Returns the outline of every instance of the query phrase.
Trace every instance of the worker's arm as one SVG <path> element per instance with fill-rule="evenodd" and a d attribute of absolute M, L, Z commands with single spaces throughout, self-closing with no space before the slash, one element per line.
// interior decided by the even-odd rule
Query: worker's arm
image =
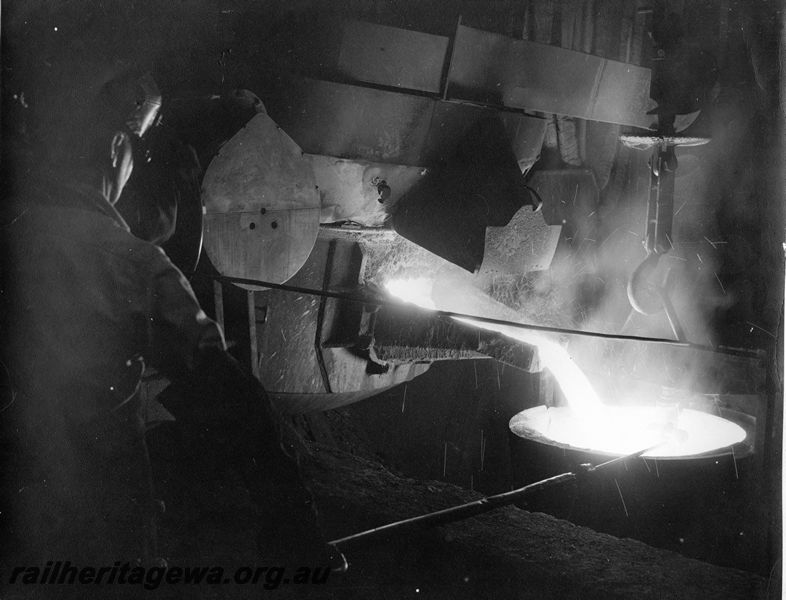
<path fill-rule="evenodd" d="M 148 313 L 148 350 L 145 356 L 152 366 L 174 379 L 179 378 L 194 370 L 203 352 L 215 350 L 224 351 L 226 347 L 221 329 L 213 320 L 209 319 L 200 306 L 189 283 L 179 270 L 160 252 L 151 268 L 152 276 Z"/>
<path fill-rule="evenodd" d="M 217 324 L 202 311 L 187 279 L 163 256 L 164 262 L 158 264 L 154 274 L 149 331 L 149 363 L 168 377 L 174 384 L 159 399 L 180 422 L 209 424 L 213 426 L 253 432 L 263 449 L 257 461 L 272 462 L 271 469 L 292 469 L 281 455 L 281 424 L 261 384 L 227 352 L 222 332 Z M 292 442 L 288 440 L 286 453 L 293 457 L 290 449 Z"/>

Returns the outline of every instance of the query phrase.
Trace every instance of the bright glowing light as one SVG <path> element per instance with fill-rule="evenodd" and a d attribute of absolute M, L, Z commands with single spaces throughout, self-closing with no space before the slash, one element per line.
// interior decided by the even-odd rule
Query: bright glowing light
<path fill-rule="evenodd" d="M 456 317 L 456 320 L 487 330 L 495 331 L 511 338 L 537 347 L 539 359 L 552 374 L 563 392 L 567 401 L 577 412 L 584 413 L 595 410 L 602 405 L 592 385 L 582 371 L 563 347 L 539 334 L 504 325 L 490 324 L 473 319 Z M 433 280 L 423 277 L 388 280 L 385 284 L 386 289 L 393 295 L 406 301 L 428 309 L 437 309 L 432 298 Z"/>
<path fill-rule="evenodd" d="M 474 319 L 454 317 L 459 321 L 487 330 L 495 331 L 511 338 L 536 347 L 543 366 L 549 370 L 565 396 L 568 406 L 551 408 L 541 406 L 526 410 L 514 417 L 510 423 L 511 430 L 519 436 L 562 446 L 615 455 L 631 454 L 659 444 L 657 448 L 645 453 L 645 457 L 677 457 L 701 454 L 742 442 L 746 436 L 745 430 L 729 420 L 699 411 L 659 406 L 610 406 L 602 403 L 588 378 L 562 346 L 538 333 L 509 326 L 480 322 Z M 437 308 L 432 298 L 433 280 L 424 277 L 389 281 L 385 285 L 390 293 L 406 301 L 428 309 Z"/>
<path fill-rule="evenodd" d="M 704 412 L 673 407 L 645 406 L 604 406 L 589 418 L 584 415 L 580 416 L 569 407 L 553 407 L 538 406 L 521 412 L 510 421 L 510 429 L 518 436 L 571 448 L 615 455 L 626 455 L 660 444 L 642 456 L 654 458 L 685 457 L 713 451 L 742 442 L 746 437 L 746 432 L 742 427 L 726 419 Z"/>
<path fill-rule="evenodd" d="M 557 343 L 534 332 L 517 329 L 513 327 L 480 322 L 473 319 L 457 318 L 457 320 L 485 329 L 495 331 L 514 339 L 538 347 L 538 356 L 544 367 L 551 372 L 570 406 L 578 413 L 585 414 L 598 410 L 602 404 L 592 385 L 584 373 L 564 348 Z"/>
<path fill-rule="evenodd" d="M 434 310 L 436 307 L 432 299 L 433 280 L 423 277 L 418 278 L 406 278 L 390 280 L 384 284 L 387 290 L 393 295 L 403 300 L 424 308 Z"/>

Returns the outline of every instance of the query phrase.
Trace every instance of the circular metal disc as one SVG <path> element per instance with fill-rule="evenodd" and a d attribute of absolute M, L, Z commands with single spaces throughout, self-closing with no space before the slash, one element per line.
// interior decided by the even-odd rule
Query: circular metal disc
<path fill-rule="evenodd" d="M 203 197 L 205 208 L 205 248 L 214 266 L 222 275 L 280 283 L 287 281 L 302 267 L 314 246 L 319 230 L 320 200 L 309 161 L 304 159 L 300 148 L 263 112 L 253 117 L 246 126 L 225 144 L 207 168 L 203 181 Z M 244 286 L 249 289 L 262 289 L 257 286 Z"/>

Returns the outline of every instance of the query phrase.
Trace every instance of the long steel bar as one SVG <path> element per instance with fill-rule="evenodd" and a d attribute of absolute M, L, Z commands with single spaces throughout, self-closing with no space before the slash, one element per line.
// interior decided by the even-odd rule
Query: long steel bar
<path fill-rule="evenodd" d="M 423 529 L 475 516 L 512 503 L 535 491 L 575 479 L 576 475 L 572 472 L 568 472 L 504 493 L 479 499 L 472 502 L 388 524 L 331 541 L 330 543 L 340 546 L 344 546 L 362 541 L 367 541 L 394 533 Z"/>
<path fill-rule="evenodd" d="M 572 472 L 566 472 L 510 491 L 490 496 L 457 506 L 398 521 L 341 538 L 333 540 L 329 543 L 341 546 L 346 546 L 350 544 L 367 541 L 391 534 L 423 529 L 460 520 L 488 512 L 497 508 L 511 504 L 536 491 L 576 479 L 577 475 Z M 583 472 L 593 473 L 625 460 L 639 457 L 664 443 L 660 442 L 656 445 L 645 448 L 600 464 L 594 467 L 587 467 Z"/>
<path fill-rule="evenodd" d="M 715 347 L 663 338 L 615 334 L 593 331 L 584 331 L 572 329 L 520 323 L 506 320 L 441 310 L 430 310 L 431 313 L 439 316 L 469 319 L 479 322 L 508 326 L 513 328 L 548 333 L 571 335 L 616 340 L 654 343 L 738 356 L 750 356 L 756 354 L 747 350 L 721 347 Z M 377 297 L 360 297 L 349 294 L 324 290 L 319 290 L 285 284 L 279 284 L 261 280 L 215 275 L 205 275 L 215 280 L 263 287 L 298 293 L 339 299 L 347 301 L 380 306 L 391 306 L 402 307 L 402 301 L 390 300 Z M 206 276 L 200 273 L 194 273 L 195 276 Z"/>

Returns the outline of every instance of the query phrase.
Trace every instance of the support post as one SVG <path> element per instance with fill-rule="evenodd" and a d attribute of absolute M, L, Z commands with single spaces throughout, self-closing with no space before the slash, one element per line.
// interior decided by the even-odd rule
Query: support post
<path fill-rule="evenodd" d="M 256 320 L 256 316 L 255 295 L 253 290 L 247 290 L 248 312 L 249 338 L 249 343 L 251 370 L 255 378 L 259 379 L 259 367 L 258 346 Z"/>

